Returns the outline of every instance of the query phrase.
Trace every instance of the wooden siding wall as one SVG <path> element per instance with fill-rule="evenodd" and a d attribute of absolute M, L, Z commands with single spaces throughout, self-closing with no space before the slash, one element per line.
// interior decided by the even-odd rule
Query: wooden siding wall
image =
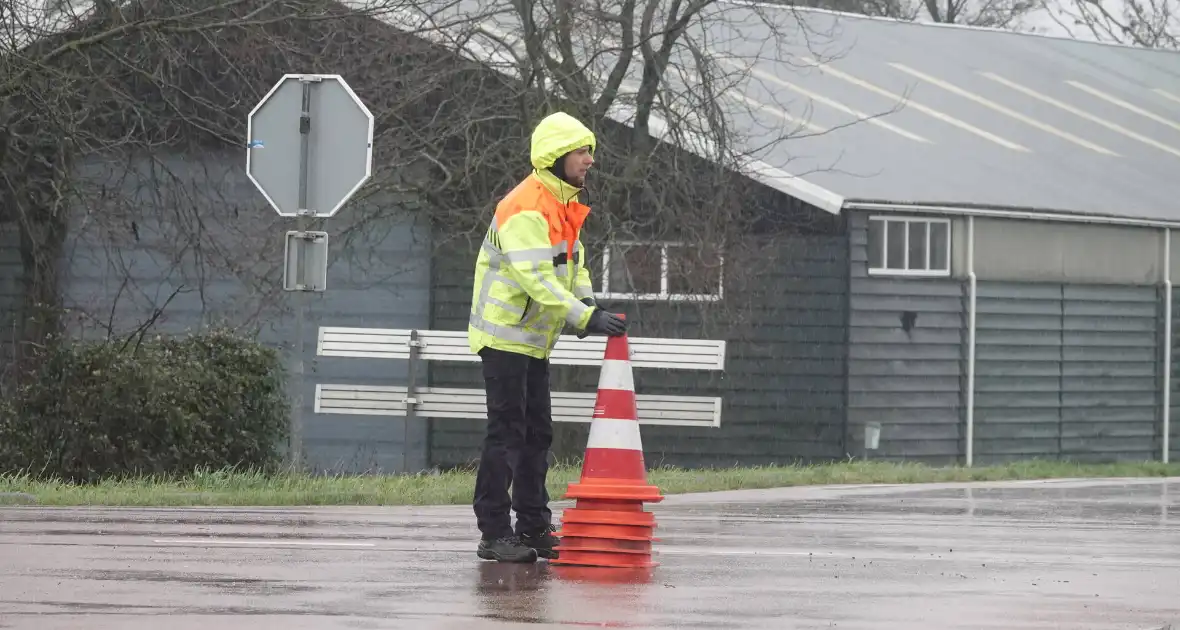
<path fill-rule="evenodd" d="M 848 405 L 849 446 L 852 454 L 877 459 L 914 459 L 935 463 L 953 462 L 962 450 L 962 396 L 966 334 L 965 284 L 957 280 L 880 278 L 868 276 L 867 217 L 859 213 L 850 216 L 851 268 Z M 868 421 L 882 424 L 878 450 L 865 452 L 863 430 Z"/>
<path fill-rule="evenodd" d="M 75 220 L 67 239 L 63 287 L 66 306 L 91 317 L 71 319 L 73 332 L 80 337 L 102 338 L 109 319 L 121 335 L 156 316 L 151 331 L 174 335 L 212 324 L 225 324 L 257 331 L 260 340 L 290 355 L 295 341 L 292 294 L 281 292 L 284 234 L 295 222 L 277 216 L 246 176 L 240 154 L 159 155 L 150 160 L 114 160 L 86 165 L 93 181 L 118 191 L 107 206 L 121 213 L 120 220 Z M 347 326 L 405 328 L 425 326 L 429 319 L 429 232 L 394 202 L 370 199 L 345 208 L 326 225 L 330 235 L 327 291 L 307 296 L 308 309 L 303 328 L 305 375 L 301 387 L 304 464 L 314 473 L 415 472 L 426 467 L 426 431 L 422 423 L 375 416 L 316 414 L 314 408 L 316 383 L 405 384 L 407 362 L 315 356 L 319 326 Z M 165 309 L 165 300 L 179 289 Z"/>
<path fill-rule="evenodd" d="M 1082 461 L 1157 460 L 1161 457 L 1162 398 L 1163 290 L 1153 285 L 978 280 L 977 287 L 974 464 L 981 465 L 1034 458 Z M 942 463 L 961 462 L 965 459 L 969 286 L 962 272 L 949 279 L 868 277 L 867 270 L 867 215 L 849 217 L 852 265 L 849 364 L 849 437 L 852 454 L 871 458 Z M 883 424 L 877 451 L 864 450 L 862 426 L 871 420 Z M 1172 459 L 1180 451 L 1175 443 L 1180 430 L 1173 422 Z M 1180 359 L 1173 355 L 1173 374 L 1180 374 Z M 913 320 L 910 332 L 903 330 L 902 319 Z M 1172 383 L 1173 397 L 1180 391 L 1180 384 Z M 1173 401 L 1174 417 L 1180 405 Z"/>
<path fill-rule="evenodd" d="M 978 284 L 976 411 L 976 460 L 980 465 L 1034 457 L 1083 461 L 1142 460 L 1158 457 L 1159 397 L 1159 346 L 1162 339 L 1159 293 L 1155 287 L 1024 284 L 982 282 Z"/>
<path fill-rule="evenodd" d="M 1180 292 L 1174 285 L 1172 300 L 1172 344 L 1170 386 L 1170 453 L 1169 462 L 1180 462 L 1180 333 Z"/>
<path fill-rule="evenodd" d="M 723 400 L 721 428 L 645 426 L 642 431 L 647 465 L 671 465 L 691 467 L 765 464 L 829 459 L 843 457 L 847 263 L 847 242 L 840 229 L 829 235 L 782 238 L 769 245 L 763 274 L 745 290 L 733 290 L 727 273 L 725 307 L 626 301 L 603 302 L 611 309 L 627 314 L 632 336 L 648 336 L 727 339 L 727 361 L 724 373 L 634 369 L 639 393 L 683 395 L 720 395 Z M 470 305 L 475 243 L 455 247 L 453 255 L 441 256 L 434 266 L 434 329 L 465 330 Z M 484 420 L 431 419 L 431 463 L 441 467 L 469 465 L 477 461 L 485 427 Z M 431 385 L 445 387 L 482 387 L 479 365 L 435 362 L 429 366 Z M 554 366 L 551 390 L 595 392 L 599 370 L 586 367 Z M 557 424 L 553 452 L 557 459 L 578 458 L 583 454 L 590 424 Z"/>
<path fill-rule="evenodd" d="M 469 317 L 474 271 L 475 254 L 480 243 L 458 240 L 447 246 L 447 255 L 436 256 L 432 268 L 432 297 L 431 330 L 466 330 Z M 431 466 L 450 467 L 471 463 L 477 460 L 485 421 L 459 418 L 426 419 L 428 440 L 428 461 Z M 479 388 L 483 386 L 482 374 L 478 363 L 432 361 L 422 363 L 429 385 L 439 387 Z"/>

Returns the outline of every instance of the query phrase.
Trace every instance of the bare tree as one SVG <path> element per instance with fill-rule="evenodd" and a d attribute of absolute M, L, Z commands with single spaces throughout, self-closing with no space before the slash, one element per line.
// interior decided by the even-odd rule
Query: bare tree
<path fill-rule="evenodd" d="M 784 4 L 816 8 L 903 20 L 1000 28 L 1015 30 L 1023 29 L 1025 17 L 1038 7 L 1037 0 L 803 0 L 796 2 L 789 0 L 778 0 Z"/>
<path fill-rule="evenodd" d="M 913 19 L 928 19 L 934 22 L 1019 30 L 1022 26 L 1023 18 L 1036 8 L 1035 0 L 941 0 L 922 0 L 922 10 Z"/>
<path fill-rule="evenodd" d="M 368 0 L 143 0 L 132 3 L 99 2 L 77 12 L 64 2 L 47 9 L 30 0 L 0 0 L 4 27 L 0 72 L 0 220 L 18 223 L 26 284 L 19 339 L 36 344 L 62 327 L 62 261 L 97 250 L 103 257 L 84 266 L 112 268 L 118 286 L 105 288 L 148 310 L 154 323 L 184 295 L 203 303 L 211 282 L 228 276 L 244 288 L 212 312 L 240 321 L 275 309 L 279 242 L 272 212 L 262 207 L 242 207 L 231 192 L 246 185 L 230 165 L 242 160 L 246 114 L 275 80 L 289 71 L 343 73 L 377 118 L 373 181 L 333 225 L 334 238 L 356 245 L 342 255 L 358 255 L 383 220 L 413 209 L 436 226 L 436 248 L 474 252 L 470 242 L 481 237 L 493 204 L 528 170 L 528 135 L 535 121 L 556 108 L 577 114 L 600 133 L 599 171 L 588 194 L 596 212 L 588 242 L 677 241 L 683 292 L 707 292 L 724 253 L 727 286 L 740 286 L 744 258 L 763 256 L 747 237 L 765 226 L 797 234 L 825 221 L 809 211 L 775 216 L 785 202 L 742 177 L 766 150 L 801 134 L 806 122 L 796 103 L 745 96 L 751 64 L 764 59 L 790 66 L 787 43 L 802 47 L 817 34 L 785 8 L 762 8 L 717 0 L 610 0 L 539 2 L 531 0 Z M 125 315 L 100 298 L 75 304 L 72 315 L 109 330 L 128 327 Z M 176 269 L 166 282 L 142 275 L 146 256 L 155 268 Z M 70 232 L 85 231 L 89 249 L 67 241 Z M 648 273 L 620 249 L 630 275 Z M 716 317 L 732 325 L 738 314 L 715 309 Z"/>
<path fill-rule="evenodd" d="M 479 121 L 468 134 L 474 143 L 442 144 L 429 156 L 436 180 L 422 192 L 456 247 L 475 256 L 471 241 L 482 238 L 493 203 L 528 170 L 528 134 L 532 125 L 547 113 L 561 108 L 596 126 L 600 139 L 589 197 L 595 210 L 585 239 L 598 275 L 604 251 L 611 251 L 611 265 L 633 292 L 659 292 L 662 252 L 644 243 L 675 243 L 665 260 L 677 285 L 670 293 L 707 295 L 716 293 L 723 258 L 725 286 L 736 290 L 723 301 L 702 300 L 677 306 L 694 312 L 686 319 L 724 324 L 730 333 L 749 312 L 738 287 L 753 276 L 749 261 L 766 259 L 753 238 L 770 215 L 778 215 L 776 230 L 791 232 L 813 228 L 827 219 L 806 211 L 789 212 L 784 197 L 762 195 L 747 177 L 769 150 L 809 134 L 806 112 L 750 69 L 756 64 L 778 65 L 777 73 L 788 73 L 802 55 L 828 61 L 808 43 L 827 36 L 789 8 L 713 0 L 604 0 L 541 2 L 534 0 L 502 0 L 494 16 L 473 26 L 464 42 L 451 38 L 500 71 L 498 98 L 474 106 L 467 102 L 465 119 Z M 752 99 L 750 86 L 761 83 L 767 89 Z"/>
<path fill-rule="evenodd" d="M 453 13 L 454 4 L 437 3 L 430 12 L 403 0 L 279 2 L 272 0 L 97 2 L 76 10 L 66 2 L 43 5 L 36 0 L 0 0 L 0 220 L 19 226 L 24 295 L 16 341 L 36 344 L 62 329 L 64 264 L 74 258 L 74 268 L 102 270 L 119 285 L 104 289 L 141 308 L 124 307 L 160 320 L 154 310 L 176 293 L 195 295 L 203 302 L 211 281 L 228 277 L 238 280 L 242 294 L 220 309 L 239 323 L 275 304 L 279 261 L 275 216 L 265 207 L 241 207 L 243 187 L 249 188 L 237 167 L 243 159 L 246 114 L 268 87 L 287 71 L 336 72 L 347 66 L 350 79 L 373 100 L 387 102 L 377 113 L 381 127 L 403 107 L 429 109 L 407 85 L 429 88 L 446 83 L 456 65 L 419 36 L 422 29 L 438 29 L 479 17 Z M 377 151 L 385 169 L 357 203 L 377 206 L 362 219 L 371 223 L 400 191 L 390 178 L 405 166 L 392 151 Z M 140 322 L 127 322 L 109 305 L 109 294 L 87 303 L 83 295 L 70 315 L 107 328 L 136 328 Z M 361 225 L 340 235 L 347 240 L 372 232 Z M 76 260 L 98 251 L 101 259 Z"/>
<path fill-rule="evenodd" d="M 1180 0 L 797 0 L 770 0 L 777 4 L 800 6 L 906 20 L 988 27 L 1031 32 L 1043 30 L 1037 23 L 1043 15 L 1064 30 L 1071 37 L 1154 48 L 1180 48 Z"/>
<path fill-rule="evenodd" d="M 1180 0 L 1061 0 L 1056 2 L 1044 2 L 1044 8 L 1049 16 L 1071 36 L 1150 48 L 1180 49 Z"/>

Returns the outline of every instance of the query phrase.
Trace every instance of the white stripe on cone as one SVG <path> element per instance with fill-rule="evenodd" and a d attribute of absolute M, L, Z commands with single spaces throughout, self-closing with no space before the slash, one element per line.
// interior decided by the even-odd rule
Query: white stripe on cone
<path fill-rule="evenodd" d="M 596 418 L 592 422 L 587 444 L 587 448 L 603 448 L 642 451 L 642 445 L 639 422 L 634 419 Z"/>
<path fill-rule="evenodd" d="M 602 364 L 598 388 L 602 389 L 634 391 L 634 384 L 630 361 L 614 360 L 604 360 Z"/>

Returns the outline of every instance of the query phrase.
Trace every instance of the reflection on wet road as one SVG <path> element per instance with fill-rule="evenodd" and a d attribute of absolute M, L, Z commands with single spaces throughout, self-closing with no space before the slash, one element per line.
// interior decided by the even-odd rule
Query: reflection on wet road
<path fill-rule="evenodd" d="M 677 496 L 648 508 L 658 516 L 657 569 L 636 572 L 537 565 L 504 565 L 479 561 L 474 554 L 476 533 L 469 507 L 383 508 L 214 509 L 0 508 L 0 628 L 31 630 L 461 629 L 662 628 L 836 628 L 1155 629 L 1180 620 L 1180 480 L 1108 480 L 882 487 L 809 488 Z"/>

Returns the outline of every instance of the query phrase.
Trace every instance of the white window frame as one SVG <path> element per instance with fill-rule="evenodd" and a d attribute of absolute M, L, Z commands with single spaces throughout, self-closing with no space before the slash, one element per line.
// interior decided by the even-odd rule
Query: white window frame
<path fill-rule="evenodd" d="M 639 300 L 651 301 L 660 300 L 688 302 L 702 301 L 707 302 L 715 302 L 723 299 L 724 255 L 719 253 L 718 288 L 716 293 L 691 294 L 669 293 L 668 288 L 669 281 L 668 272 L 668 249 L 672 247 L 685 247 L 684 243 L 671 241 L 614 241 L 602 247 L 602 282 L 601 289 L 595 293 L 596 299 Z M 626 246 L 660 247 L 660 293 L 613 292 L 610 289 L 610 270 L 611 250 L 616 247 L 628 247 Z"/>
<path fill-rule="evenodd" d="M 952 221 L 948 218 L 920 216 L 880 215 L 869 216 L 870 227 L 873 221 L 883 221 L 885 230 L 882 246 L 882 267 L 874 267 L 872 260 L 868 261 L 868 274 L 876 276 L 930 277 L 950 277 L 952 262 Z M 911 223 L 927 223 L 925 250 L 925 269 L 909 269 L 910 235 L 909 227 Z M 941 224 L 946 226 L 947 242 L 947 252 L 946 269 L 931 269 L 931 225 Z M 889 238 L 892 231 L 891 225 L 904 225 L 903 233 L 906 268 L 898 268 L 888 267 Z M 869 247 L 866 241 L 866 254 Z"/>

